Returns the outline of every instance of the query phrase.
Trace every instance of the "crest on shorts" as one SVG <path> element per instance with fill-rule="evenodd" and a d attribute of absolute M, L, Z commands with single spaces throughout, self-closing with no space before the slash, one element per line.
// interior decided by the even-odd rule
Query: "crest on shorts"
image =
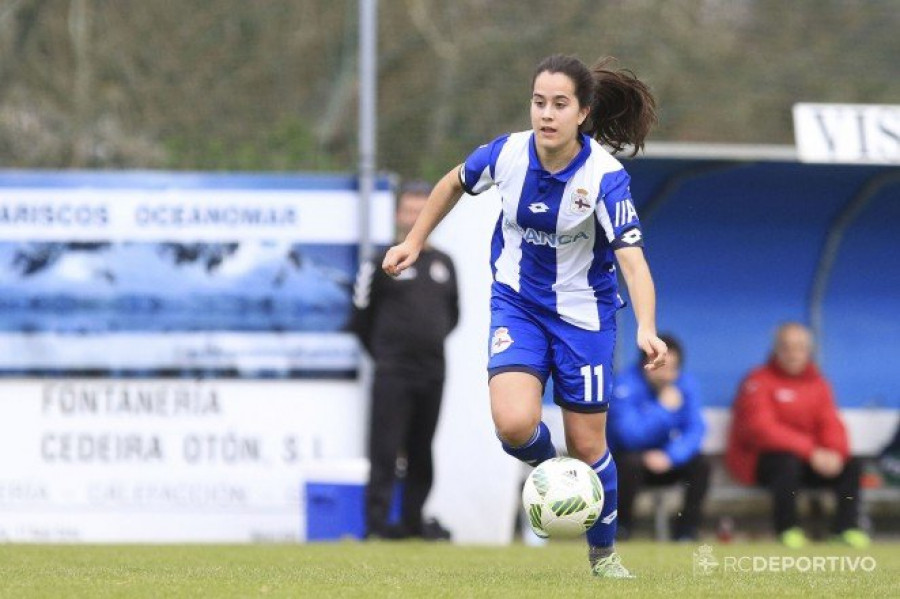
<path fill-rule="evenodd" d="M 589 199 L 588 190 L 583 188 L 576 188 L 572 194 L 568 206 L 568 211 L 573 214 L 582 215 L 589 213 L 593 208 L 593 204 Z"/>
<path fill-rule="evenodd" d="M 508 330 L 506 327 L 499 327 L 494 332 L 491 342 L 490 356 L 493 356 L 506 350 L 513 342 Z"/>

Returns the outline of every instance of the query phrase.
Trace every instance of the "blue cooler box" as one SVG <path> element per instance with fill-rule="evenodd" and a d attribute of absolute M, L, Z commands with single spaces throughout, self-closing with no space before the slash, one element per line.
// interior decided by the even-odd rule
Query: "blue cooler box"
<path fill-rule="evenodd" d="M 369 461 L 364 458 L 348 459 L 320 460 L 305 463 L 300 470 L 302 484 L 300 489 L 302 530 L 301 537 L 308 541 L 338 540 L 345 538 L 363 538 L 365 531 L 364 498 L 369 472 Z"/>
<path fill-rule="evenodd" d="M 302 469 L 303 483 L 301 491 L 301 503 L 306 532 L 300 536 L 308 541 L 324 541 L 350 538 L 361 539 L 366 533 L 365 512 L 365 492 L 369 471 L 369 462 L 365 459 L 319 461 L 308 464 Z M 395 486 L 389 514 L 389 521 L 393 524 L 399 523 L 403 486 L 402 481 L 398 481 Z"/>
<path fill-rule="evenodd" d="M 362 538 L 365 533 L 365 518 L 364 511 L 365 483 L 305 482 L 305 501 L 306 541 L 335 540 L 345 538 Z"/>

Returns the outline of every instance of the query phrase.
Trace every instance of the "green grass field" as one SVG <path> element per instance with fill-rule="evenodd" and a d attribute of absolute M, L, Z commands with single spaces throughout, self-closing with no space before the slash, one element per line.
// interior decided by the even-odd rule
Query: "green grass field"
<path fill-rule="evenodd" d="M 567 597 L 791 597 L 900 597 L 900 544 L 878 544 L 861 552 L 823 543 L 795 553 L 771 543 L 714 545 L 712 551 L 720 566 L 710 574 L 695 573 L 693 555 L 698 546 L 633 542 L 620 545 L 625 564 L 639 576 L 634 580 L 600 580 L 590 577 L 582 544 L 560 542 L 540 549 L 518 545 L 506 548 L 457 546 L 416 542 L 388 543 L 341 542 L 332 544 L 220 546 L 68 546 L 0 545 L 0 597 L 395 597 Z M 824 572 L 721 571 L 726 557 L 743 557 L 748 568 L 770 556 L 827 556 L 870 557 L 878 564 L 872 572 L 846 571 Z"/>

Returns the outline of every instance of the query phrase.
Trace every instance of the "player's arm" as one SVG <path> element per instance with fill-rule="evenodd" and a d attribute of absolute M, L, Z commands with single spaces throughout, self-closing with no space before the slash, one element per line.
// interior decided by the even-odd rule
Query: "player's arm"
<path fill-rule="evenodd" d="M 638 326 L 637 345 L 649 358 L 644 368 L 652 370 L 664 364 L 667 350 L 665 343 L 657 337 L 655 314 L 656 297 L 653 281 L 643 253 L 643 237 L 638 217 L 631 197 L 630 178 L 624 168 L 604 174 L 600 184 L 600 196 L 596 207 L 598 219 L 614 252 L 628 288 Z"/>
<path fill-rule="evenodd" d="M 679 435 L 672 437 L 664 449 L 675 467 L 682 466 L 700 452 L 706 431 L 706 426 L 702 414 L 702 403 L 697 386 L 691 377 L 685 376 L 676 384 L 680 389 L 683 397 L 684 407 L 682 412 L 686 418 Z"/>
<path fill-rule="evenodd" d="M 617 385 L 614 391 L 614 399 L 610 403 L 609 415 L 607 425 L 613 433 L 624 442 L 627 447 L 644 449 L 652 446 L 655 441 L 661 437 L 665 437 L 676 424 L 674 412 L 669 411 L 657 403 L 642 405 L 635 395 L 630 386 L 625 390 L 626 385 Z"/>
<path fill-rule="evenodd" d="M 842 462 L 849 458 L 849 446 L 847 433 L 836 406 L 831 386 L 824 380 L 820 380 L 818 385 L 816 415 L 816 442 L 818 446 L 832 451 L 840 455 Z"/>
<path fill-rule="evenodd" d="M 376 263 L 372 261 L 366 261 L 361 264 L 356 279 L 353 290 L 353 307 L 349 323 L 346 328 L 355 335 L 371 356 L 373 351 L 372 342 L 372 336 L 377 305 L 380 299 L 381 289 Z"/>
<path fill-rule="evenodd" d="M 392 276 L 396 276 L 415 262 L 429 235 L 457 203 L 463 194 L 464 190 L 459 177 L 459 172 L 462 165 L 458 165 L 445 175 L 434 187 L 425 206 L 405 240 L 399 244 L 390 248 L 386 254 L 382 266 L 383 270 Z"/>
<path fill-rule="evenodd" d="M 638 327 L 637 338 L 637 343 L 641 350 L 645 352 L 649 359 L 645 367 L 650 370 L 655 369 L 664 364 L 667 351 L 665 343 L 657 336 L 655 312 L 656 305 L 655 286 L 641 247 L 621 247 L 615 250 L 616 258 L 626 283 L 633 307 Z"/>
<path fill-rule="evenodd" d="M 765 379 L 751 375 L 742 385 L 733 407 L 733 424 L 743 430 L 758 450 L 765 452 L 790 452 L 807 462 L 816 448 L 814 435 L 800 431 L 790 426 L 779 417 L 773 406 L 774 385 Z"/>
<path fill-rule="evenodd" d="M 459 300 L 459 292 L 458 281 L 455 266 L 451 259 L 448 263 L 450 275 L 450 279 L 448 283 L 448 289 L 447 298 L 450 317 L 450 331 L 456 328 L 459 322 L 460 313 Z"/>

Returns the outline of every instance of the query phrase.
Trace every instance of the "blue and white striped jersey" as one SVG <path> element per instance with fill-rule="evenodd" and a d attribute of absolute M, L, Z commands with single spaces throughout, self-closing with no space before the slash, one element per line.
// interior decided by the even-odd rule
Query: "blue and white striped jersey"
<path fill-rule="evenodd" d="M 613 250 L 627 246 L 642 247 L 641 226 L 630 194 L 629 177 L 620 163 L 594 140 L 583 134 L 581 151 L 564 170 L 552 174 L 544 170 L 537 156 L 532 130 L 504 135 L 476 149 L 466 160 L 459 173 L 462 184 L 467 193 L 476 195 L 496 185 L 502 199 L 502 209 L 492 240 L 491 264 L 494 277 L 492 293 L 508 296 L 512 292 L 525 301 L 545 308 L 567 322 L 584 329 L 595 330 L 611 325 L 616 310 L 625 304 L 618 294 Z"/>

